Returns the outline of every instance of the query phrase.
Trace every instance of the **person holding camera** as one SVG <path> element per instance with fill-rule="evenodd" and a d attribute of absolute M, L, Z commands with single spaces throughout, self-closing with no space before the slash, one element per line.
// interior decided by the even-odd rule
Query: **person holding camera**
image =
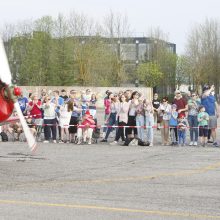
<path fill-rule="evenodd" d="M 51 138 L 51 132 L 52 134 L 53 143 L 57 143 L 56 140 L 56 134 L 57 136 L 56 127 L 56 111 L 55 113 L 56 107 L 57 107 L 55 103 L 51 102 L 51 98 L 48 96 L 46 96 L 45 99 L 44 103 L 42 107 L 44 111 L 44 126 L 45 124 L 44 130 L 44 134 L 45 138 L 44 143 L 49 143 L 49 139 Z"/>
<path fill-rule="evenodd" d="M 188 101 L 188 121 L 190 129 L 190 141 L 189 146 L 197 146 L 198 138 L 198 120 L 197 115 L 198 117 L 199 107 L 201 102 L 196 93 L 194 92 L 191 93 L 191 97 Z"/>
<path fill-rule="evenodd" d="M 111 133 L 113 129 L 112 126 L 115 125 L 116 125 L 117 116 L 118 108 L 118 103 L 116 97 L 115 98 L 112 92 L 109 96 L 110 100 L 111 100 L 110 105 L 110 113 L 108 119 L 107 117 L 105 123 L 107 126 L 107 128 L 105 136 L 103 140 L 100 141 L 102 142 L 107 142 L 108 137 L 110 133 Z"/>
<path fill-rule="evenodd" d="M 216 140 L 216 133 L 217 123 L 217 119 L 219 116 L 219 112 L 217 102 L 214 94 L 215 90 L 215 88 L 213 84 L 211 87 L 208 85 L 204 85 L 203 89 L 203 93 L 201 99 L 201 103 L 204 107 L 209 116 L 208 128 L 211 129 L 211 136 L 213 140 L 213 146 L 215 147 L 219 147 L 219 146 Z"/>
<path fill-rule="evenodd" d="M 162 145 L 169 145 L 169 121 L 171 117 L 171 106 L 168 102 L 168 97 L 163 97 L 162 102 L 158 110 L 160 118 L 161 118 L 161 131 Z"/>

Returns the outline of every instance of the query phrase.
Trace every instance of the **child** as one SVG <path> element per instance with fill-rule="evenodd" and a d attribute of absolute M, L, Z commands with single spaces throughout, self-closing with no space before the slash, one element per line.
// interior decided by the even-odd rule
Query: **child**
<path fill-rule="evenodd" d="M 90 113 L 88 109 L 85 113 L 84 117 L 83 115 L 81 126 L 78 127 L 77 134 L 78 141 L 77 144 L 81 144 L 82 142 L 82 137 L 83 139 L 84 144 L 88 138 L 88 143 L 90 146 L 92 139 L 92 137 L 93 129 L 95 125 L 95 120 L 94 122 L 92 115 L 91 117 Z"/>
<path fill-rule="evenodd" d="M 178 112 L 176 111 L 177 107 L 176 104 L 173 104 L 171 107 L 171 117 L 169 122 L 170 132 L 171 141 L 171 145 L 175 145 L 178 144 L 177 131 L 177 126 L 178 122 L 177 118 L 178 116 Z"/>
<path fill-rule="evenodd" d="M 208 125 L 209 117 L 208 113 L 205 112 L 205 107 L 201 105 L 199 108 L 199 112 L 197 118 L 198 116 L 199 128 L 199 132 L 200 142 L 203 147 L 205 147 L 206 143 L 207 143 L 208 131 Z"/>
<path fill-rule="evenodd" d="M 182 142 L 182 146 L 185 146 L 186 142 L 186 132 L 188 124 L 188 123 L 184 115 L 185 114 L 179 114 L 178 124 L 177 129 L 178 127 L 178 144 L 180 147 Z"/>

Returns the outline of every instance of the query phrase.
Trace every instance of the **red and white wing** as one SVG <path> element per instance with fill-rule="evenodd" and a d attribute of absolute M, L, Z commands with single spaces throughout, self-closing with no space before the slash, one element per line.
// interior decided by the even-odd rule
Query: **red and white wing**
<path fill-rule="evenodd" d="M 8 85 L 10 85 L 12 80 L 11 75 L 11 74 L 7 58 L 5 51 L 3 42 L 1 38 L 0 39 L 0 80 L 4 83 Z"/>
<path fill-rule="evenodd" d="M 2 39 L 0 37 L 0 80 L 4 83 L 8 85 L 10 85 L 12 79 L 7 57 L 5 51 Z M 36 150 L 36 143 L 35 139 L 30 131 L 29 127 L 28 127 L 25 119 L 21 111 L 18 101 L 17 100 L 14 104 L 14 106 L 17 112 L 25 134 L 29 147 L 30 148 L 32 152 Z"/>
<path fill-rule="evenodd" d="M 18 102 L 15 102 L 14 105 L 16 110 L 22 126 L 23 128 L 24 133 L 28 143 L 28 145 L 31 151 L 34 152 L 36 149 L 36 141 L 30 130 L 22 113 Z"/>

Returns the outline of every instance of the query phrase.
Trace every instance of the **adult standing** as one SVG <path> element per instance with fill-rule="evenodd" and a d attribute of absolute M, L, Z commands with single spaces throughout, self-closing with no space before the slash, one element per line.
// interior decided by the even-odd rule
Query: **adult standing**
<path fill-rule="evenodd" d="M 93 119 L 96 119 L 96 114 L 97 110 L 96 109 L 96 105 L 97 99 L 95 94 L 93 93 L 91 96 L 91 98 L 89 102 L 89 109 L 90 113 L 93 117 Z"/>
<path fill-rule="evenodd" d="M 70 142 L 69 138 L 70 140 L 69 133 L 69 124 L 71 117 L 73 109 L 73 102 L 69 101 L 67 102 L 65 102 L 60 108 L 60 114 L 59 125 L 61 129 L 61 141 L 60 139 L 59 143 L 64 143 L 64 134 L 66 134 L 66 142 L 68 143 Z"/>
<path fill-rule="evenodd" d="M 208 113 L 209 117 L 209 121 L 208 126 L 210 130 L 211 128 L 211 136 L 213 140 L 213 146 L 217 147 L 219 146 L 216 140 L 216 133 L 217 123 L 217 119 L 219 115 L 218 114 L 218 107 L 216 99 L 214 95 L 214 91 L 215 89 L 213 84 L 210 88 L 208 85 L 205 85 L 203 88 L 203 93 L 201 99 L 201 104 L 205 107 L 205 111 Z"/>
<path fill-rule="evenodd" d="M 111 101 L 110 106 L 110 113 L 108 118 L 107 118 L 105 123 L 107 126 L 106 134 L 103 140 L 100 141 L 103 142 L 107 142 L 108 137 L 110 133 L 110 131 L 111 133 L 113 129 L 112 126 L 115 125 L 116 125 L 117 118 L 118 104 L 116 101 L 116 100 L 113 94 L 111 94 L 110 97 Z"/>
<path fill-rule="evenodd" d="M 112 99 L 114 95 L 108 90 L 107 89 L 106 94 L 107 95 L 104 99 L 104 103 L 105 111 L 104 118 L 105 124 L 106 126 L 107 124 L 106 122 L 110 115 L 110 109 L 111 101 L 111 97 Z M 107 127 L 105 126 L 103 129 L 103 138 L 105 137 L 107 129 Z"/>
<path fill-rule="evenodd" d="M 138 137 L 140 140 L 144 141 L 144 132 L 145 118 L 145 114 L 143 101 L 144 101 L 142 97 L 139 97 L 138 102 L 139 100 L 139 103 L 136 109 L 136 122 Z"/>
<path fill-rule="evenodd" d="M 129 104 L 128 121 L 127 126 L 131 126 L 127 128 L 126 129 L 126 137 L 129 139 L 134 138 L 132 137 L 136 138 L 138 137 L 137 133 L 136 122 L 136 114 L 137 106 L 139 105 L 139 101 L 138 100 L 140 96 L 140 94 L 136 91 L 134 91 L 131 96 L 131 101 L 130 99 Z M 133 130 L 133 134 L 132 136 L 132 132 Z"/>
<path fill-rule="evenodd" d="M 181 115 L 179 114 L 186 116 L 186 112 L 188 109 L 188 105 L 186 101 L 182 96 L 180 91 L 178 90 L 175 91 L 175 95 L 174 99 L 173 104 L 176 104 L 177 108 L 178 115 Z"/>
<path fill-rule="evenodd" d="M 198 117 L 199 107 L 201 103 L 200 100 L 195 92 L 192 92 L 191 94 L 191 98 L 189 98 L 188 103 L 188 121 L 190 129 L 190 144 L 188 145 L 193 146 L 191 145 L 197 146 L 198 138 Z"/>
<path fill-rule="evenodd" d="M 109 144 L 114 145 L 116 145 L 121 137 L 122 142 L 123 141 L 125 141 L 124 128 L 124 126 L 126 126 L 128 119 L 129 104 L 126 100 L 126 98 L 124 94 L 123 93 L 120 97 L 120 105 L 118 113 L 118 125 L 119 127 L 116 133 L 115 141 Z"/>
<path fill-rule="evenodd" d="M 82 110 L 79 106 L 79 101 L 76 96 L 76 92 L 75 90 L 71 90 L 70 93 L 70 100 L 73 104 L 73 110 L 71 115 L 70 124 L 69 122 L 70 128 L 69 126 L 70 142 L 71 142 L 75 143 L 76 141 L 77 127 L 79 123 L 80 117 Z"/>
<path fill-rule="evenodd" d="M 63 98 L 59 96 L 59 92 L 60 91 L 57 90 L 53 91 L 53 96 L 54 96 L 51 100 L 51 102 L 55 104 L 56 108 L 55 110 L 56 114 L 56 118 L 58 126 L 59 136 L 59 140 L 61 140 L 61 127 L 59 125 L 60 112 L 60 108 L 63 104 L 64 106 L 64 100 Z"/>
<path fill-rule="evenodd" d="M 152 104 L 153 103 L 146 99 L 144 101 L 145 120 L 145 123 L 147 131 L 147 141 L 150 143 L 149 146 L 153 146 L 153 133 L 154 119 L 153 112 L 154 114 L 154 109 Z"/>
<path fill-rule="evenodd" d="M 162 102 L 158 110 L 159 110 L 159 114 L 161 119 L 161 132 L 162 144 L 165 145 L 169 145 L 169 121 L 171 117 L 171 106 L 168 102 L 168 97 L 163 97 Z"/>
<path fill-rule="evenodd" d="M 51 102 L 51 98 L 48 96 L 45 97 L 45 102 L 42 107 L 43 107 L 44 111 L 44 131 L 45 139 L 44 143 L 49 143 L 49 140 L 51 136 L 51 132 L 52 134 L 53 143 L 57 143 L 56 140 L 56 114 L 55 110 L 57 105 Z"/>
<path fill-rule="evenodd" d="M 152 103 L 154 110 L 153 117 L 154 115 L 154 125 L 157 125 L 157 129 L 159 130 L 159 125 L 160 127 L 159 122 L 160 124 L 159 119 L 158 110 L 160 106 L 160 100 L 158 98 L 158 93 L 155 93 L 153 98 Z"/>

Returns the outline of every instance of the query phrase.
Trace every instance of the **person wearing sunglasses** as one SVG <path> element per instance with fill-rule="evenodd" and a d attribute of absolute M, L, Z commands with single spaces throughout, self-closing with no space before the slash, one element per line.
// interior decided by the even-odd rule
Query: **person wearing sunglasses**
<path fill-rule="evenodd" d="M 175 91 L 175 96 L 172 104 L 176 104 L 177 108 L 178 115 L 182 114 L 182 115 L 186 116 L 186 113 L 188 109 L 188 105 L 186 101 L 182 96 L 180 91 L 178 90 Z"/>
<path fill-rule="evenodd" d="M 159 110 L 158 108 L 159 115 L 161 119 L 160 118 L 161 124 L 161 133 L 162 145 L 169 145 L 169 121 L 171 117 L 171 106 L 168 102 L 168 97 L 163 97 L 162 102 L 160 105 Z"/>
<path fill-rule="evenodd" d="M 53 143 L 57 143 L 56 140 L 56 129 L 57 131 L 56 124 L 56 111 L 55 113 L 56 107 L 57 107 L 55 103 L 51 102 L 51 98 L 48 96 L 46 96 L 45 99 L 45 101 L 42 107 L 44 111 L 44 126 L 45 124 L 44 130 L 44 134 L 45 138 L 44 143 L 49 143 L 49 140 L 51 137 L 52 136 L 53 142 Z M 50 134 L 52 133 L 52 135 Z"/>
<path fill-rule="evenodd" d="M 199 111 L 199 106 L 201 105 L 201 101 L 200 100 L 195 92 L 191 92 L 191 97 L 188 101 L 188 121 L 190 129 L 190 141 L 189 146 L 197 146 L 198 138 L 198 116 L 197 118 Z"/>

